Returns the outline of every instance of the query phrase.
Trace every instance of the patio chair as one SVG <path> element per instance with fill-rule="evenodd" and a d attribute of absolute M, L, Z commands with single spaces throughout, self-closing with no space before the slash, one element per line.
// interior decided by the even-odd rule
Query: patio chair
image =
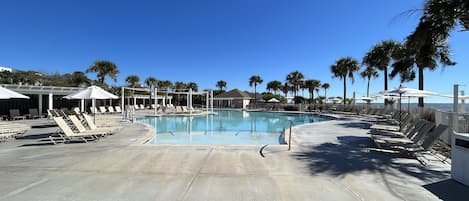
<path fill-rule="evenodd" d="M 31 130 L 31 126 L 25 124 L 13 123 L 5 123 L 1 122 L 0 125 L 0 142 L 3 141 L 13 138 L 18 137 L 24 135 L 27 131 Z"/>
<path fill-rule="evenodd" d="M 112 106 L 108 106 L 107 108 L 108 112 L 112 114 L 115 113 L 114 107 Z"/>
<path fill-rule="evenodd" d="M 103 137 L 111 132 L 111 130 L 107 129 L 97 129 L 99 128 L 93 129 L 86 129 L 82 122 L 74 115 L 70 115 L 69 118 L 70 119 L 72 123 L 78 131 L 80 133 L 86 133 L 92 131 L 96 133 L 97 133 L 96 136 Z M 86 119 L 85 120 L 86 122 Z"/>
<path fill-rule="evenodd" d="M 138 105 L 140 106 L 140 109 L 145 109 L 145 106 L 142 104 Z"/>
<path fill-rule="evenodd" d="M 122 130 L 122 126 L 114 124 L 110 123 L 112 122 L 106 122 L 109 124 L 105 124 L 98 126 L 96 126 L 96 125 L 92 119 L 89 115 L 83 114 L 83 117 L 85 121 L 90 129 L 91 130 L 97 130 L 101 129 L 103 130 L 110 131 L 107 133 L 111 135 L 117 133 L 121 128 Z"/>
<path fill-rule="evenodd" d="M 390 137 L 382 136 L 373 136 L 373 141 L 379 146 L 377 147 L 386 148 L 392 147 L 394 146 L 404 144 L 411 144 L 420 142 L 423 137 L 434 127 L 434 123 L 430 122 L 424 122 L 422 126 L 420 123 L 410 132 L 406 135 L 397 136 L 388 136 Z"/>
<path fill-rule="evenodd" d="M 80 133 L 76 133 L 70 128 L 62 117 L 54 117 L 53 119 L 59 127 L 60 129 L 63 133 L 57 132 L 57 133 L 60 137 L 60 139 L 64 142 L 70 142 L 73 140 L 77 139 L 82 141 L 86 143 L 91 140 L 95 140 L 99 139 L 99 138 L 96 133 L 92 132 Z M 51 136 L 49 136 L 49 138 L 53 144 L 57 144 L 58 143 L 57 139 Z"/>
<path fill-rule="evenodd" d="M 10 120 L 24 120 L 26 117 L 22 115 L 20 115 L 20 113 L 19 109 L 11 109 L 9 110 L 10 116 Z"/>
<path fill-rule="evenodd" d="M 42 118 L 43 116 L 44 115 L 40 115 L 37 108 L 29 108 L 29 112 L 28 117 L 33 119 Z"/>
<path fill-rule="evenodd" d="M 75 106 L 72 110 L 75 114 L 76 115 L 82 114 L 81 113 L 80 108 L 76 107 Z"/>
<path fill-rule="evenodd" d="M 122 111 L 120 106 L 115 106 L 115 110 L 117 113 L 121 113 Z"/>
<path fill-rule="evenodd" d="M 99 106 L 99 112 L 102 114 L 106 114 L 107 112 L 105 107 L 103 106 Z"/>
<path fill-rule="evenodd" d="M 402 154 L 409 155 L 414 155 L 427 152 L 431 152 L 432 147 L 434 144 L 444 132 L 448 129 L 448 125 L 446 125 L 441 124 L 436 127 L 429 133 L 424 138 L 421 143 L 408 144 L 396 145 L 389 148 L 393 150 L 397 151 Z"/>

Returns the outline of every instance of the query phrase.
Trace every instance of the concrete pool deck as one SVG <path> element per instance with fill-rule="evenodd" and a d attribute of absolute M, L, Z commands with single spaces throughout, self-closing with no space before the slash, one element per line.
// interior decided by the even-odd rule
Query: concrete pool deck
<path fill-rule="evenodd" d="M 145 145 L 139 144 L 151 130 L 147 125 L 126 123 L 121 133 L 107 137 L 97 142 L 50 145 L 46 136 L 58 128 L 48 125 L 46 120 L 26 121 L 34 127 L 24 138 L 0 143 L 0 200 L 177 200 L 269 200 L 459 200 L 465 200 L 469 195 L 468 188 L 450 179 L 450 165 L 429 158 L 428 165 L 424 166 L 414 159 L 407 159 L 372 151 L 374 146 L 367 133 L 369 125 L 366 121 L 355 118 L 345 117 L 337 120 L 299 126 L 294 129 L 292 152 L 287 151 L 286 145 L 268 145 L 260 155 L 261 146 L 183 145 Z"/>

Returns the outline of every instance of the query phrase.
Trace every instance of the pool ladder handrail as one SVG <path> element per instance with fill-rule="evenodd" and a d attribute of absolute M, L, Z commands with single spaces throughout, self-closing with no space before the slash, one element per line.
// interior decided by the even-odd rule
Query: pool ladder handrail
<path fill-rule="evenodd" d="M 291 135 L 292 131 L 291 133 L 292 127 L 294 124 L 295 123 L 291 120 L 289 120 L 290 124 L 289 129 L 289 138 L 288 142 L 289 140 L 288 145 L 288 151 L 292 150 L 291 149 L 291 138 L 292 140 Z"/>

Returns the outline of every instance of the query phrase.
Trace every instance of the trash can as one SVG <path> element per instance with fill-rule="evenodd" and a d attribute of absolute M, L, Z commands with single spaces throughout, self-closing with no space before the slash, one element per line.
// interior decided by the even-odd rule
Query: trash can
<path fill-rule="evenodd" d="M 451 150 L 452 154 L 451 169 L 452 178 L 457 181 L 469 187 L 469 133 L 457 133 L 453 131 L 452 138 L 452 146 Z"/>

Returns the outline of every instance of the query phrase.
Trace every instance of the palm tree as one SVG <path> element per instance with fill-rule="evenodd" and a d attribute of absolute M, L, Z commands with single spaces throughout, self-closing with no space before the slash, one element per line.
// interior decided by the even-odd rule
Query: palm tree
<path fill-rule="evenodd" d="M 327 91 L 330 87 L 330 84 L 329 83 L 326 83 L 322 84 L 321 88 L 325 89 L 324 90 L 324 97 L 326 101 L 327 99 Z"/>
<path fill-rule="evenodd" d="M 256 91 L 257 85 L 262 83 L 263 82 L 262 78 L 258 75 L 254 75 L 249 78 L 249 86 L 254 87 L 254 105 L 256 105 L 257 99 L 257 93 Z"/>
<path fill-rule="evenodd" d="M 140 80 L 140 78 L 138 76 L 134 75 L 130 75 L 125 78 L 125 82 L 127 83 L 129 87 L 138 87 Z"/>
<path fill-rule="evenodd" d="M 223 80 L 219 80 L 216 84 L 216 87 L 219 88 L 219 91 L 224 91 L 222 90 L 226 89 L 227 85 L 227 82 Z"/>
<path fill-rule="evenodd" d="M 186 85 L 188 89 L 192 89 L 192 91 L 197 92 L 198 91 L 198 87 L 197 83 L 194 82 L 190 82 L 186 84 Z"/>
<path fill-rule="evenodd" d="M 146 78 L 144 82 L 147 87 L 151 90 L 152 88 L 156 88 L 158 85 L 158 80 L 156 78 L 149 76 L 151 77 Z M 150 98 L 149 100 L 151 105 L 152 95 L 153 92 L 148 93 L 150 94 Z M 156 93 L 155 95 L 155 104 L 157 104 L 157 97 L 158 97 Z"/>
<path fill-rule="evenodd" d="M 358 61 L 355 59 L 351 57 L 344 57 L 337 60 L 336 63 L 331 66 L 331 72 L 333 73 L 333 77 L 335 77 L 343 80 L 343 85 L 344 89 L 343 100 L 344 106 L 346 103 L 346 79 L 347 77 L 351 78 L 353 84 L 354 82 L 354 72 L 358 71 L 360 69 L 360 65 Z"/>
<path fill-rule="evenodd" d="M 292 88 L 293 87 L 289 86 L 289 85 L 286 81 L 281 88 L 281 91 L 284 93 L 285 97 L 286 99 L 288 95 L 289 90 L 290 92 Z"/>
<path fill-rule="evenodd" d="M 119 71 L 116 65 L 113 63 L 109 61 L 99 60 L 101 61 L 95 61 L 85 72 L 87 73 L 92 72 L 97 73 L 98 82 L 102 85 L 106 84 L 105 83 L 105 78 L 108 76 L 112 78 L 116 83 L 117 79 L 117 75 L 119 74 Z"/>
<path fill-rule="evenodd" d="M 156 78 L 152 77 L 148 77 L 144 82 L 147 87 L 149 88 L 158 86 L 158 80 Z"/>
<path fill-rule="evenodd" d="M 388 90 L 388 67 L 390 66 L 391 62 L 401 47 L 401 43 L 391 40 L 384 40 L 378 44 L 374 45 L 372 49 L 368 52 L 366 54 L 363 59 L 362 63 L 371 68 L 375 68 L 379 70 L 383 71 L 384 76 L 384 91 Z M 388 104 L 388 102 L 385 98 L 385 104 Z"/>
<path fill-rule="evenodd" d="M 314 91 L 320 87 L 321 85 L 320 81 L 318 80 L 306 80 L 305 83 L 305 85 L 308 90 L 310 94 L 310 99 L 313 104 L 314 102 Z"/>
<path fill-rule="evenodd" d="M 286 78 L 286 82 L 293 87 L 294 98 L 295 97 L 297 96 L 297 93 L 302 82 L 303 82 L 304 76 L 301 72 L 297 71 L 292 71 L 294 72 L 289 73 Z"/>
<path fill-rule="evenodd" d="M 186 89 L 187 87 L 185 83 L 181 82 L 177 81 L 179 82 L 175 82 L 174 85 L 175 90 L 180 92 L 181 91 Z M 181 99 L 180 95 L 182 95 L 178 93 L 178 100 L 179 104 L 181 103 Z"/>
<path fill-rule="evenodd" d="M 427 69 L 433 71 L 438 67 L 438 63 L 444 67 L 457 64 L 450 59 L 450 50 L 447 41 L 450 36 L 451 31 L 456 27 L 458 20 L 467 29 L 469 24 L 467 20 L 469 15 L 469 2 L 460 0 L 428 0 L 425 5 L 423 15 L 420 19 L 419 23 L 414 31 L 409 35 L 400 51 L 396 56 L 396 61 L 393 65 L 392 77 L 399 74 L 402 81 L 409 81 L 415 79 L 416 70 L 418 73 L 419 89 L 424 91 L 424 70 Z M 424 106 L 424 102 L 423 98 L 419 98 L 418 104 L 420 108 Z"/>
<path fill-rule="evenodd" d="M 369 91 L 371 78 L 375 78 L 379 77 L 379 75 L 375 68 L 368 66 L 370 67 L 365 68 L 365 70 L 360 73 L 360 76 L 368 81 L 367 86 L 367 97 L 369 97 Z"/>
<path fill-rule="evenodd" d="M 168 80 L 166 80 L 158 82 L 159 88 L 163 89 L 167 91 L 169 91 L 167 90 L 173 87 L 173 86 L 172 82 Z"/>
<path fill-rule="evenodd" d="M 269 82 L 268 81 L 266 89 L 270 91 L 273 91 L 275 95 L 277 95 L 277 91 L 281 89 L 282 85 L 282 83 L 280 81 L 274 80 Z"/>
<path fill-rule="evenodd" d="M 71 74 L 71 84 L 74 86 L 85 86 L 90 84 L 91 82 L 91 81 L 86 75 L 86 74 L 80 71 L 76 71 Z"/>

